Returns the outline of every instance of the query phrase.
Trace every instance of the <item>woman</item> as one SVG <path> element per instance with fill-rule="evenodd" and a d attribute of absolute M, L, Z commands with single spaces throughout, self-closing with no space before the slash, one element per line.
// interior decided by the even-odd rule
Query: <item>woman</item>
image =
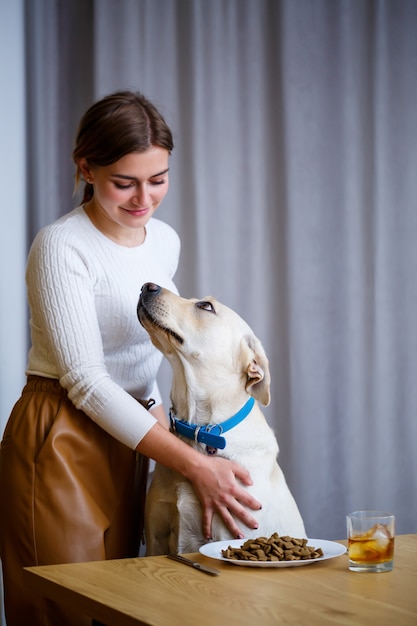
<path fill-rule="evenodd" d="M 203 531 L 209 540 L 213 512 L 220 513 L 234 536 L 243 536 L 231 515 L 235 514 L 246 526 L 256 528 L 256 522 L 245 507 L 255 510 L 261 507 L 239 483 L 252 484 L 246 470 L 224 459 L 201 455 L 170 433 L 155 378 L 162 358 L 137 320 L 136 309 L 140 288 L 145 282 L 154 282 L 175 291 L 173 280 L 179 259 L 180 241 L 173 228 L 152 217 L 168 191 L 169 156 L 173 148 L 172 133 L 155 107 L 140 94 L 122 92 L 110 95 L 94 104 L 81 119 L 73 154 L 77 182 L 85 181 L 83 204 L 44 229 L 35 238 L 28 257 L 27 282 L 32 341 L 27 370 L 28 381 L 7 423 L 0 451 L 0 538 L 7 624 L 13 626 L 32 625 L 65 626 L 91 623 L 33 595 L 21 576 L 23 566 L 129 557 L 138 555 L 147 469 L 143 459 L 151 458 L 181 473 L 191 481 L 203 507 Z"/>

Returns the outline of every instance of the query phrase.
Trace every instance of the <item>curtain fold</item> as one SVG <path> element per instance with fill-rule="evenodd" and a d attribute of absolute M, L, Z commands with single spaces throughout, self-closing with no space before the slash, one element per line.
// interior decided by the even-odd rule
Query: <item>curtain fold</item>
<path fill-rule="evenodd" d="M 337 539 L 345 537 L 345 513 L 360 508 L 386 508 L 397 514 L 397 532 L 417 532 L 417 279 L 417 150 L 417 3 L 412 0 L 80 0 L 71 2 L 46 0 L 27 3 L 30 140 L 30 240 L 40 226 L 70 209 L 73 179 L 71 152 L 76 120 L 93 100 L 115 90 L 129 88 L 144 92 L 162 110 L 173 129 L 176 146 L 171 161 L 171 189 L 157 215 L 175 227 L 182 238 L 182 257 L 176 283 L 184 297 L 214 295 L 246 318 L 263 343 L 270 360 L 272 377 L 272 401 L 265 414 L 278 435 L 281 463 L 302 512 L 310 536 Z M 164 366 L 160 377 L 168 403 L 170 371 Z"/>

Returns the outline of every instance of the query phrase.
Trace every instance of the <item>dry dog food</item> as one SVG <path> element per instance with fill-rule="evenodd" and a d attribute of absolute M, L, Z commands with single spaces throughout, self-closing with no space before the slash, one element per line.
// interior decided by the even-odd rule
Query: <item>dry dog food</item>
<path fill-rule="evenodd" d="M 318 558 L 323 556 L 322 549 L 313 547 L 307 545 L 308 539 L 300 539 L 287 536 L 280 536 L 276 532 L 270 538 L 262 537 L 247 540 L 240 548 L 233 548 L 230 546 L 221 552 L 223 557 L 234 560 L 261 561 L 282 561 L 309 560 Z"/>

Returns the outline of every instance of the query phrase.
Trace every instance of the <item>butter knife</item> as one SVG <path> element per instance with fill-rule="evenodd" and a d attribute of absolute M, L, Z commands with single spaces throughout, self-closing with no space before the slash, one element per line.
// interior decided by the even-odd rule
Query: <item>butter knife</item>
<path fill-rule="evenodd" d="M 170 554 L 166 556 L 171 559 L 182 563 L 194 568 L 211 575 L 219 575 L 220 571 L 216 569 L 208 567 L 199 563 L 200 562 L 193 561 L 181 555 L 177 554 Z"/>

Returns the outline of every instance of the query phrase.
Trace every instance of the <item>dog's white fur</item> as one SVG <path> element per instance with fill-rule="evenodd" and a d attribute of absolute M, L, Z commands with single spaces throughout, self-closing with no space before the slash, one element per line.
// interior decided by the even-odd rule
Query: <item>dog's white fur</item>
<path fill-rule="evenodd" d="M 268 425 L 258 403 L 268 406 L 270 399 L 270 378 L 268 361 L 262 346 L 250 328 L 237 313 L 210 297 L 200 300 L 182 298 L 167 290 L 149 283 L 143 286 L 138 306 L 138 318 L 149 333 L 153 344 L 169 359 L 173 372 L 171 399 L 173 409 L 179 419 L 202 425 L 221 423 L 241 409 L 251 395 L 257 400 L 250 414 L 237 426 L 225 433 L 226 447 L 216 453 L 243 465 L 250 473 L 254 485 L 247 488 L 262 505 L 261 511 L 250 511 L 260 524 L 257 530 L 245 529 L 245 537 L 270 536 L 273 532 L 298 538 L 306 537 L 303 521 L 277 460 L 278 446 L 274 433 Z M 166 467 L 157 464 L 147 496 L 145 512 L 146 555 L 195 552 L 206 542 L 202 534 L 202 521 L 201 508 L 190 483 Z M 232 539 L 221 517 L 215 514 L 212 527 L 212 541 Z M 184 438 L 187 443 L 205 454 L 205 445 Z"/>

